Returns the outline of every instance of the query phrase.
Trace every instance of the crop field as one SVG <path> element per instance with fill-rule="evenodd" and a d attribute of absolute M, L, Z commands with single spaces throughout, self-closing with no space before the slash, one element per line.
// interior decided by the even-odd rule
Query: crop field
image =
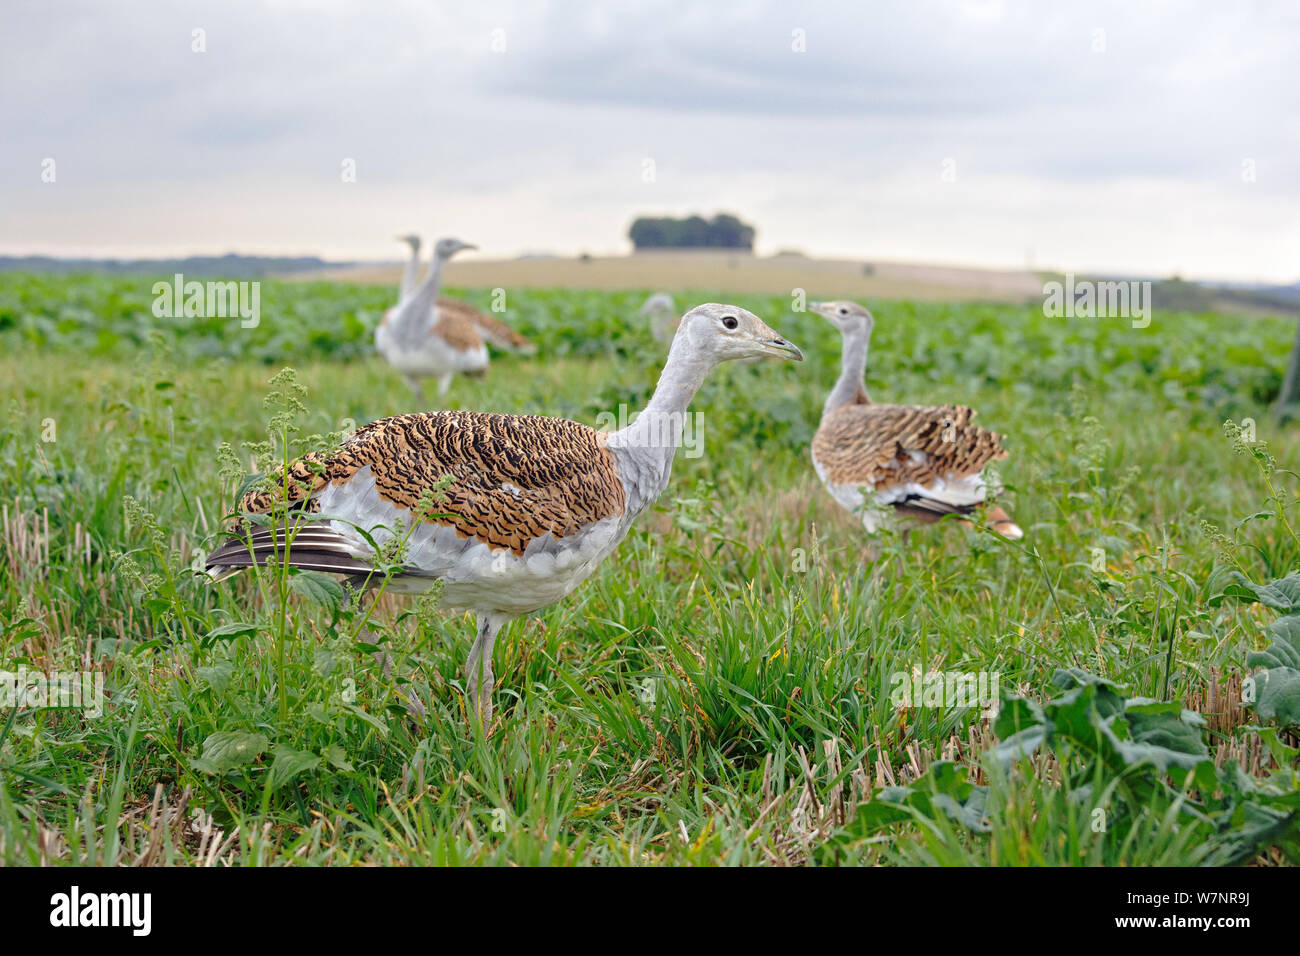
<path fill-rule="evenodd" d="M 468 719 L 462 670 L 473 618 L 440 610 L 434 597 L 350 601 L 331 576 L 273 568 L 213 584 L 199 569 L 225 529 L 251 460 L 321 449 L 363 422 L 416 409 L 405 383 L 374 354 L 371 332 L 397 293 L 386 285 L 263 281 L 257 328 L 229 318 L 155 318 L 149 279 L 0 275 L 0 502 L 3 506 L 0 670 L 92 678 L 103 698 L 57 707 L 40 681 L 0 711 L 0 864 L 202 865 L 375 864 L 1287 865 L 1300 856 L 1300 784 L 1294 728 L 1300 720 L 1300 516 L 1296 500 L 1300 431 L 1271 417 L 1295 322 L 1157 311 L 1146 329 L 1118 319 L 1049 319 L 1040 306 L 877 300 L 867 384 L 876 401 L 971 404 L 984 425 L 1007 435 L 1001 500 L 1026 533 L 1014 542 L 960 520 L 871 540 L 819 485 L 808 448 L 839 365 L 839 333 L 786 298 L 699 288 L 677 302 L 735 301 L 805 350 L 806 362 L 721 367 L 695 399 L 700 445 L 678 455 L 668 490 L 611 558 L 567 600 L 510 624 L 496 644 L 495 718 L 483 732 Z M 593 426 L 633 415 L 649 398 L 665 355 L 636 311 L 647 292 L 509 289 L 502 318 L 539 345 L 536 357 L 495 354 L 485 379 L 457 378 L 445 407 L 564 416 Z M 488 289 L 450 290 L 487 309 Z"/>

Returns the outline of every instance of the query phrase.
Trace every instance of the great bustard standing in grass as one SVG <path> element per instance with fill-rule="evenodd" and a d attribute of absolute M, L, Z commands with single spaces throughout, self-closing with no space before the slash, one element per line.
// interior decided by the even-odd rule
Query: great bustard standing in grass
<path fill-rule="evenodd" d="M 403 374 L 419 400 L 423 402 L 421 380 L 432 377 L 437 381 L 439 397 L 445 395 L 455 373 L 483 373 L 488 367 L 488 353 L 482 338 L 471 321 L 460 313 L 438 311 L 436 301 L 445 264 L 456 252 L 477 247 L 453 238 L 444 238 L 435 245 L 430 271 L 424 282 L 410 289 L 397 305 L 387 311 L 375 333 L 376 348 L 392 367 Z"/>
<path fill-rule="evenodd" d="M 1007 458 L 1000 435 L 970 423 L 977 413 L 968 407 L 952 405 L 926 406 L 880 404 L 872 402 L 864 387 L 867 352 L 874 321 L 870 311 L 856 303 L 843 301 L 808 304 L 842 333 L 842 363 L 840 376 L 824 405 L 821 423 L 812 443 L 812 460 L 819 476 L 837 502 L 860 517 L 869 534 L 894 517 L 904 529 L 912 522 L 931 523 L 948 514 L 970 514 L 983 504 L 990 490 L 983 471 L 990 460 Z M 986 512 L 990 527 L 1008 538 L 1018 539 L 1024 534 L 1001 507 L 991 507 Z"/>
<path fill-rule="evenodd" d="M 673 297 L 667 293 L 654 293 L 648 297 L 639 310 L 639 314 L 649 318 L 652 335 L 656 342 L 670 343 L 676 330 L 679 319 Z"/>
<path fill-rule="evenodd" d="M 385 418 L 361 428 L 331 457 L 308 457 L 294 464 L 274 491 L 249 492 L 240 503 L 242 512 L 266 514 L 285 501 L 305 518 L 323 516 L 294 535 L 287 548 L 287 563 L 300 568 L 342 573 L 370 584 L 375 554 L 359 527 L 381 548 L 402 528 L 409 529 L 402 572 L 390 581 L 390 590 L 421 593 L 441 578 L 443 606 L 475 611 L 478 627 L 465 670 L 468 693 L 481 713 L 490 715 L 492 645 L 505 622 L 555 603 L 571 593 L 623 539 L 632 523 L 665 490 L 689 405 L 710 370 L 725 360 L 765 356 L 802 360 L 801 352 L 748 311 L 729 305 L 705 304 L 684 315 L 651 401 L 630 426 L 609 434 L 559 418 L 444 411 Z M 270 527 L 251 527 L 215 550 L 206 563 L 210 573 L 220 577 L 255 563 L 286 560 L 285 548 Z M 419 517 L 421 497 L 451 476 L 434 514 Z"/>
<path fill-rule="evenodd" d="M 536 346 L 508 325 L 468 303 L 460 300 L 440 296 L 435 298 L 435 308 L 442 314 L 454 313 L 471 322 L 482 339 L 496 348 L 525 355 L 536 354 Z M 414 234 L 397 237 L 411 248 L 410 255 L 405 265 L 400 286 L 399 303 L 410 297 L 417 287 L 421 239 Z"/>

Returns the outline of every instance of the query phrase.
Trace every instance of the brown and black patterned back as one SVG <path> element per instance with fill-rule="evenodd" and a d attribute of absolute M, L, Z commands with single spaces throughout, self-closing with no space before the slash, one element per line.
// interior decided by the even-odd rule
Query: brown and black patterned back
<path fill-rule="evenodd" d="M 585 425 L 557 418 L 450 411 L 441 411 L 384 418 L 361 428 L 331 457 L 307 456 L 291 465 L 287 501 L 300 503 L 329 483 L 340 486 L 369 465 L 379 497 L 395 506 L 415 510 L 422 496 L 446 474 L 453 478 L 437 511 L 432 523 L 454 527 L 460 534 L 521 554 L 530 541 L 547 533 L 563 538 L 603 518 L 623 514 L 626 495 L 612 456 L 600 434 Z M 247 493 L 241 504 L 243 512 L 264 513 L 286 499 L 283 476 L 273 490 Z M 305 510 L 318 511 L 318 502 L 308 501 Z"/>
<path fill-rule="evenodd" d="M 480 335 L 499 348 L 524 349 L 531 347 L 530 341 L 505 323 L 469 304 L 458 300 L 439 297 L 436 304 L 440 314 L 446 313 L 460 316 L 472 323 Z"/>
<path fill-rule="evenodd" d="M 963 478 L 981 471 L 990 460 L 1005 458 L 1008 453 L 1000 446 L 1003 436 L 970 423 L 976 412 L 962 405 L 916 406 L 859 403 L 842 405 L 825 415 L 812 444 L 813 456 L 826 471 L 828 480 L 836 484 L 884 486 L 913 482 L 928 486 L 939 478 Z M 922 451 L 928 460 L 918 463 L 907 451 Z"/>

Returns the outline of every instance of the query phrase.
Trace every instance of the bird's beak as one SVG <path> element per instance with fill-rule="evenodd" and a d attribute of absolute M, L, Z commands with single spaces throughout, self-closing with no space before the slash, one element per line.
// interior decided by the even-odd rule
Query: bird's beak
<path fill-rule="evenodd" d="M 768 329 L 772 336 L 761 339 L 760 344 L 766 353 L 781 358 L 797 362 L 803 361 L 804 356 L 799 348 L 773 331 Z"/>
<path fill-rule="evenodd" d="M 475 251 L 479 248 L 475 245 L 467 243 L 462 243 L 461 248 L 463 250 L 473 250 Z"/>
<path fill-rule="evenodd" d="M 807 306 L 809 310 L 823 317 L 828 317 L 826 311 L 826 303 L 820 302 L 808 302 Z"/>

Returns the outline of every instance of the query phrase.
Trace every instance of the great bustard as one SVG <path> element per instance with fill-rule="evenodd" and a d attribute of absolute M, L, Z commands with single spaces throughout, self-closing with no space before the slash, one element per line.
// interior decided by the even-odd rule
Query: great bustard
<path fill-rule="evenodd" d="M 648 297 L 639 310 L 639 314 L 649 317 L 652 336 L 657 342 L 670 343 L 674 335 L 679 319 L 673 297 L 667 293 L 654 293 Z"/>
<path fill-rule="evenodd" d="M 409 528 L 403 568 L 388 587 L 402 593 L 421 593 L 441 578 L 443 606 L 474 611 L 479 623 L 465 669 L 468 692 L 481 714 L 490 715 L 492 645 L 505 622 L 561 600 L 575 589 L 623 539 L 632 523 L 665 490 L 689 404 L 710 370 L 723 361 L 766 355 L 801 361 L 801 352 L 748 311 L 729 305 L 705 304 L 684 315 L 651 401 L 630 426 L 608 434 L 559 418 L 444 411 L 385 418 L 361 428 L 331 457 L 307 457 L 291 466 L 290 479 L 274 491 L 249 492 L 240 503 L 243 513 L 267 513 L 284 501 L 308 520 L 316 513 L 322 517 L 296 534 L 287 548 L 287 563 L 301 568 L 343 573 L 369 584 L 374 553 L 362 529 L 382 548 L 400 528 Z M 253 527 L 222 544 L 207 560 L 208 571 L 218 578 L 255 563 L 286 560 L 285 548 L 269 527 Z M 422 496 L 446 482 L 451 477 L 433 515 L 417 517 Z"/>
<path fill-rule="evenodd" d="M 854 302 L 809 303 L 809 307 L 839 329 L 842 336 L 842 364 L 840 376 L 825 403 L 821 423 L 812 443 L 812 459 L 817 473 L 835 500 L 862 520 L 869 534 L 894 517 L 904 529 L 912 522 L 931 523 L 948 514 L 970 514 L 985 501 L 989 489 L 983 472 L 989 460 L 1007 458 L 1000 435 L 970 423 L 977 413 L 964 405 L 918 406 L 873 403 L 863 387 L 869 339 L 875 321 L 869 311 Z M 986 510 L 991 528 L 1009 538 L 1018 539 L 1024 534 L 1000 506 Z"/>
<path fill-rule="evenodd" d="M 488 365 L 488 351 L 473 323 L 461 313 L 436 309 L 436 302 L 445 263 L 458 252 L 477 247 L 453 238 L 444 238 L 435 245 L 429 274 L 421 284 L 408 288 L 405 275 L 403 285 L 407 290 L 397 305 L 387 311 L 375 333 L 376 348 L 392 367 L 404 375 L 419 400 L 424 401 L 420 381 L 426 377 L 437 380 L 439 397 L 445 395 L 456 372 L 477 373 L 485 371 Z M 418 238 L 407 237 L 416 252 Z M 407 277 L 412 273 L 408 264 Z"/>
<path fill-rule="evenodd" d="M 460 300 L 440 296 L 435 299 L 435 306 L 440 314 L 457 313 L 472 323 L 480 336 L 489 344 L 500 349 L 525 355 L 536 354 L 536 346 L 508 325 L 468 303 Z M 400 286 L 399 303 L 407 299 L 417 287 L 421 241 L 418 236 L 413 234 L 396 237 L 410 247 L 410 255 L 405 265 Z"/>

